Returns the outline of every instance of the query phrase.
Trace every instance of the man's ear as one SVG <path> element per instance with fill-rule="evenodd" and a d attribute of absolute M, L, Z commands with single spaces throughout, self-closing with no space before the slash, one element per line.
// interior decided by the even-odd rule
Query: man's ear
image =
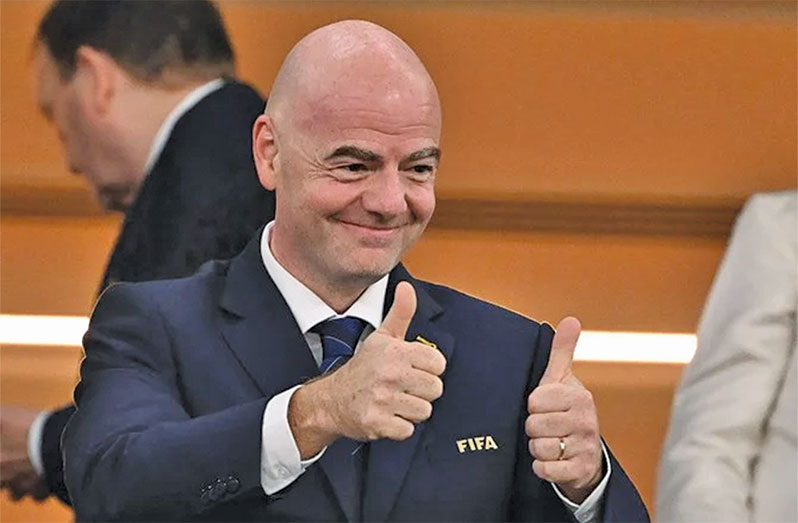
<path fill-rule="evenodd" d="M 276 186 L 276 166 L 279 162 L 279 153 L 272 119 L 265 113 L 259 116 L 256 120 L 253 127 L 253 155 L 259 180 L 264 187 L 269 190 L 275 190 Z"/>
<path fill-rule="evenodd" d="M 117 84 L 119 67 L 110 56 L 89 46 L 83 45 L 78 48 L 75 55 L 75 73 L 73 78 L 78 88 L 79 96 L 85 107 L 98 117 L 103 117 L 109 112 L 114 98 L 119 87 Z"/>

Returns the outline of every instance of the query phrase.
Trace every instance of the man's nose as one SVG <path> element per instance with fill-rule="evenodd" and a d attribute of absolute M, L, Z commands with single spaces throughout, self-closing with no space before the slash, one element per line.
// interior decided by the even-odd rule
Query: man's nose
<path fill-rule="evenodd" d="M 385 217 L 394 217 L 405 213 L 407 209 L 405 181 L 397 168 L 393 167 L 387 167 L 376 172 L 370 178 L 368 186 L 362 197 L 362 202 L 365 210 L 371 212 L 379 214 Z"/>

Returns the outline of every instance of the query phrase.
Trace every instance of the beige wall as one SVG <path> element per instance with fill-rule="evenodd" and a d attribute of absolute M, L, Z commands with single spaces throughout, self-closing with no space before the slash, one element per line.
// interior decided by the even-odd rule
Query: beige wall
<path fill-rule="evenodd" d="M 529 215 L 521 228 L 511 224 L 512 215 L 499 213 L 487 231 L 466 223 L 433 227 L 407 257 L 408 266 L 420 277 L 442 282 L 552 323 L 566 314 L 578 314 L 587 329 L 692 332 L 725 244 L 729 218 L 751 192 L 796 186 L 796 17 L 794 2 L 612 2 L 464 3 L 444 2 L 364 3 L 228 2 L 221 4 L 239 57 L 239 74 L 265 93 L 282 57 L 297 38 L 313 27 L 345 17 L 367 18 L 392 28 L 416 49 L 436 79 L 444 106 L 444 157 L 437 191 L 442 200 L 466 197 L 499 202 Z M 2 207 L 0 218 L 0 312 L 36 314 L 88 314 L 102 269 L 117 230 L 118 216 L 99 214 L 81 180 L 66 173 L 55 133 L 35 111 L 29 74 L 30 41 L 45 1 L 0 1 L 0 164 Z M 657 459 L 680 366 L 579 363 L 577 372 L 596 394 L 604 434 L 651 506 Z M 1 399 L 44 408 L 68 400 L 76 373 L 77 352 L 64 349 L 5 347 L 0 352 Z M 4 521 L 69 520 L 69 514 L 55 504 L 11 504 L 2 499 L 0 515 Z M 645 219 L 668 226 L 648 234 L 617 218 L 631 208 L 637 209 L 633 222 Z M 533 219 L 541 203 L 553 205 L 546 228 Z M 726 218 L 707 232 L 699 225 L 711 222 L 720 209 Z M 578 227 L 593 220 L 607 224 L 605 228 Z M 580 219 L 579 208 L 592 210 Z"/>

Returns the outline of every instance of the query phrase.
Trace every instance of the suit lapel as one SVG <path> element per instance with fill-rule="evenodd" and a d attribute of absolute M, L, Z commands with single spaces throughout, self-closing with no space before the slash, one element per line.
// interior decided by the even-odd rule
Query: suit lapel
<path fill-rule="evenodd" d="M 401 442 L 384 439 L 369 443 L 368 463 L 363 504 L 363 521 L 383 521 L 388 517 L 408 473 L 409 467 L 423 435 L 426 423 L 419 423 L 410 438 Z M 420 336 L 424 341 L 434 343 L 448 360 L 454 351 L 454 339 L 452 335 L 438 327 L 434 321 L 443 311 L 442 307 L 411 277 L 401 264 L 391 273 L 385 303 L 386 312 L 393 301 L 393 292 L 399 281 L 405 280 L 412 283 L 416 291 L 418 302 L 416 313 L 408 329 L 406 340 L 413 341 Z"/>
<path fill-rule="evenodd" d="M 328 447 L 319 461 L 319 465 L 323 471 L 346 517 L 347 521 L 353 522 L 363 520 L 360 516 L 361 488 L 360 484 L 362 477 L 356 467 L 362 467 L 362 461 L 356 458 L 352 453 L 357 443 L 347 438 L 340 438 Z M 358 452 L 366 452 L 365 448 L 359 448 Z"/>
<path fill-rule="evenodd" d="M 221 331 L 228 345 L 264 396 L 269 397 L 318 375 L 318 369 L 306 342 L 289 309 L 264 267 L 260 253 L 262 228 L 240 254 L 230 262 L 222 294 L 220 305 L 227 313 L 221 319 Z"/>
<path fill-rule="evenodd" d="M 221 330 L 227 344 L 264 396 L 270 397 L 297 384 L 318 376 L 318 368 L 289 308 L 263 265 L 260 251 L 261 229 L 250 242 L 242 253 L 231 261 L 223 289 L 220 305 L 226 313 L 222 319 Z M 336 497 L 348 520 L 354 521 L 359 519 L 359 508 L 351 451 L 346 444 L 348 440 L 341 440 L 330 446 L 320 460 L 319 465 L 325 474 Z"/>
<path fill-rule="evenodd" d="M 319 375 L 317 366 L 290 310 L 263 266 L 260 251 L 261 229 L 242 252 L 230 262 L 219 305 L 227 313 L 222 316 L 221 331 L 228 345 L 264 396 L 270 397 L 297 384 Z M 417 425 L 412 437 L 404 441 L 379 440 L 368 444 L 368 464 L 365 476 L 361 519 L 352 472 L 350 449 L 342 439 L 329 448 L 319 462 L 348 520 L 381 521 L 386 519 L 396 500 L 424 431 L 425 422 Z M 413 341 L 419 336 L 435 345 L 449 359 L 454 351 L 454 338 L 433 322 L 444 310 L 400 265 L 390 275 L 385 304 L 386 312 L 392 303 L 395 285 L 404 279 L 413 283 L 418 299 L 417 310 L 407 332 L 406 340 Z"/>

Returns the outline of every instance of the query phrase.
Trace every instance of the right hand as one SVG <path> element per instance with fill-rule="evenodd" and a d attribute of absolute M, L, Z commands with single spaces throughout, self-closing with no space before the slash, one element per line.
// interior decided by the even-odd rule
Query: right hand
<path fill-rule="evenodd" d="M 432 402 L 443 394 L 443 384 L 440 377 L 446 366 L 446 359 L 439 351 L 419 342 L 407 342 L 404 338 L 416 308 L 416 296 L 412 285 L 401 281 L 396 287 L 394 303 L 378 329 L 367 337 L 356 355 L 328 378 L 330 387 L 334 394 L 330 415 L 341 436 L 359 440 L 374 440 L 384 438 L 403 441 L 414 433 L 414 424 L 428 419 L 432 413 Z"/>
<path fill-rule="evenodd" d="M 414 433 L 414 424 L 428 419 L 432 413 L 432 402 L 443 394 L 443 383 L 440 377 L 446 366 L 446 359 L 439 351 L 419 342 L 406 342 L 404 338 L 416 308 L 416 296 L 412 285 L 401 281 L 396 288 L 394 302 L 379 328 L 366 338 L 355 356 L 333 373 L 305 385 L 296 392 L 291 402 L 289 418 L 301 455 L 306 458 L 341 436 L 363 441 L 387 438 L 400 441 L 409 438 Z M 306 423 L 308 419 L 323 421 Z"/>

